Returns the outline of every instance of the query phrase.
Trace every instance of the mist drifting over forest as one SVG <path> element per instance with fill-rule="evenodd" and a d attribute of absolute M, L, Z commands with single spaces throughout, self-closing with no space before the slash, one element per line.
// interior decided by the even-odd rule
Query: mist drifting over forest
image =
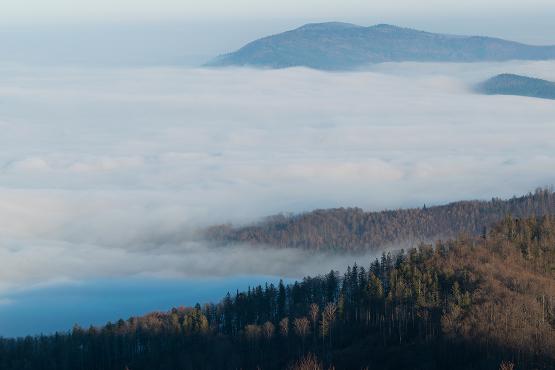
<path fill-rule="evenodd" d="M 300 212 L 318 208 L 355 205 L 368 210 L 434 204 L 463 199 L 486 199 L 519 195 L 554 182 L 554 175 L 544 170 L 555 166 L 555 132 L 552 128 L 555 106 L 550 102 L 520 97 L 482 96 L 472 93 L 472 84 L 496 73 L 512 72 L 555 80 L 554 62 L 512 62 L 484 64 L 382 64 L 357 73 L 332 73 L 296 68 L 287 70 L 142 68 L 3 67 L 0 71 L 0 175 L 3 183 L 0 188 L 1 288 L 4 292 L 44 283 L 110 276 L 202 276 L 267 272 L 271 261 L 271 274 L 301 277 L 306 272 L 315 273 L 321 263 L 287 254 L 300 252 L 230 249 L 215 252 L 202 245 L 191 246 L 190 233 L 198 227 L 224 222 L 242 223 L 280 212 Z M 324 268 L 350 263 L 342 260 L 338 263 L 322 264 Z"/>

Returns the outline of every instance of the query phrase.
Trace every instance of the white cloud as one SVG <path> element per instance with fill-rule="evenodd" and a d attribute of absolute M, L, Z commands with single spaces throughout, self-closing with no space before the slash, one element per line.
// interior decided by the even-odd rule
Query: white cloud
<path fill-rule="evenodd" d="M 141 277 L 161 277 L 165 278 L 182 277 L 188 278 L 248 275 L 302 278 L 308 274 L 317 274 L 340 269 L 356 261 L 366 266 L 376 255 L 352 256 L 311 255 L 303 250 L 289 250 L 241 246 L 210 248 L 198 243 L 182 243 L 167 245 L 159 245 L 147 251 L 82 244 L 43 240 L 28 240 L 24 242 L 12 240 L 1 240 L 11 243 L 11 248 L 0 248 L 0 258 L 6 262 L 0 273 L 0 293 L 96 278 Z"/>
<path fill-rule="evenodd" d="M 359 206 L 371 210 L 440 203 L 457 199 L 507 197 L 555 182 L 555 102 L 517 97 L 474 95 L 468 86 L 498 72 L 515 72 L 555 79 L 555 62 L 499 64 L 385 64 L 360 73 L 326 73 L 303 69 L 260 71 L 244 69 L 214 70 L 174 69 L 51 69 L 0 68 L 0 279 L 5 290 L 60 279 L 82 279 L 106 276 L 126 276 L 140 273 L 190 275 L 256 273 L 296 274 L 315 271 L 323 263 L 299 252 L 269 251 L 255 252 L 242 248 L 213 251 L 186 241 L 193 228 L 217 222 L 242 222 L 278 212 L 295 212 L 332 206 Z"/>

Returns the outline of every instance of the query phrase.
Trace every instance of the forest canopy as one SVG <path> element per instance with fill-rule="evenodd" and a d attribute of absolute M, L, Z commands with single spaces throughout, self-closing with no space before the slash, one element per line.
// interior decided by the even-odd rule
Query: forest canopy
<path fill-rule="evenodd" d="M 555 214 L 555 194 L 552 189 L 538 189 L 533 193 L 505 200 L 495 198 L 489 201 L 462 201 L 440 206 L 370 212 L 366 212 L 359 208 L 343 208 L 319 210 L 296 215 L 278 215 L 270 217 L 257 224 L 240 227 L 229 225 L 220 225 L 205 230 L 203 237 L 210 241 L 223 244 L 236 243 L 244 243 L 284 248 L 302 248 L 320 251 L 341 251 L 360 252 L 370 250 L 378 250 L 384 247 L 404 245 L 408 247 L 416 246 L 421 242 L 432 242 L 438 239 L 451 239 L 463 235 L 476 236 L 483 235 L 493 225 L 508 215 L 521 218 Z"/>
<path fill-rule="evenodd" d="M 134 317 L 98 327 L 83 328 L 76 326 L 71 332 L 45 336 L 0 340 L 0 368 L 7 370 L 55 370 L 103 369 L 107 370 L 234 369 L 266 369 L 301 368 L 307 362 L 312 368 L 359 369 L 499 369 L 553 369 L 555 357 L 555 220 L 552 216 L 522 218 L 506 217 L 482 236 L 466 237 L 420 245 L 405 252 L 384 254 L 366 266 L 352 265 L 342 275 L 333 270 L 322 276 L 310 277 L 286 286 L 268 284 L 229 294 L 218 303 L 174 308 L 167 312 L 155 312 L 142 317 Z"/>

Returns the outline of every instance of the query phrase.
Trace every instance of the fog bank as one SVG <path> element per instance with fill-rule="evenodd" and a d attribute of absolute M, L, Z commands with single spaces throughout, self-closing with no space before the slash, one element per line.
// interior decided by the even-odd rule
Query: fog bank
<path fill-rule="evenodd" d="M 303 69 L 264 71 L 244 69 L 217 70 L 152 68 L 132 69 L 88 69 L 0 67 L 0 292 L 60 281 L 141 275 L 168 276 L 221 276 L 253 273 L 295 277 L 352 263 L 352 257 L 336 260 L 306 256 L 302 251 L 245 250 L 246 246 L 215 250 L 189 242 L 190 232 L 197 227 L 223 222 L 248 222 L 269 214 L 342 206 L 359 206 L 368 210 L 437 204 L 456 200 L 518 195 L 555 181 L 555 104 L 551 101 L 519 97 L 474 95 L 469 87 L 479 80 L 501 72 L 519 73 L 555 80 L 555 62 L 497 64 L 384 64 L 359 73 L 326 73 Z"/>

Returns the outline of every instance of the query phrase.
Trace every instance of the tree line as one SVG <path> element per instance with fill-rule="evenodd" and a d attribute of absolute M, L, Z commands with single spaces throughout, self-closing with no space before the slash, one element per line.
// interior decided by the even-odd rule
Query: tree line
<path fill-rule="evenodd" d="M 269 217 L 257 224 L 240 227 L 229 225 L 218 225 L 204 230 L 202 237 L 214 243 L 228 244 L 233 243 L 242 243 L 266 245 L 284 248 L 302 248 L 320 251 L 347 251 L 356 252 L 381 249 L 392 245 L 412 247 L 423 241 L 433 241 L 439 239 L 455 238 L 463 234 L 478 236 L 486 233 L 488 228 L 501 220 L 508 214 L 522 218 L 555 214 L 555 193 L 549 189 L 537 189 L 534 193 L 506 200 L 494 198 L 490 201 L 463 201 L 441 206 L 371 212 L 366 212 L 358 208 L 344 208 L 321 210 L 295 215 L 278 215 Z"/>
<path fill-rule="evenodd" d="M 292 284 L 267 284 L 228 294 L 218 303 L 174 308 L 168 312 L 158 312 L 89 328 L 74 327 L 70 332 L 52 335 L 0 340 L 0 368 L 4 370 L 63 370 L 288 369 L 496 369 L 553 369 L 555 362 L 555 217 L 545 216 L 525 219 L 506 217 L 480 237 L 464 237 L 422 245 L 404 252 L 386 253 L 366 266 L 352 265 L 343 274 L 333 271 L 321 276 L 307 277 Z"/>

